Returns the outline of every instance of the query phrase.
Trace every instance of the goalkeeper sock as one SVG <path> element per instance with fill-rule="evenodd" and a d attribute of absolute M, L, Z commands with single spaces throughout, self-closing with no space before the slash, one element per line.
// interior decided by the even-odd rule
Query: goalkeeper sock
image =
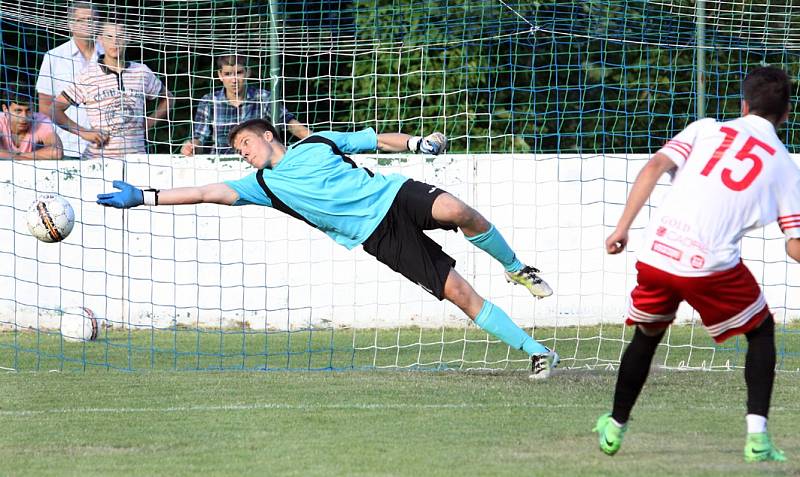
<path fill-rule="evenodd" d="M 490 227 L 487 231 L 471 237 L 465 236 L 467 240 L 474 244 L 475 246 L 484 251 L 500 262 L 504 267 L 507 272 L 516 272 L 523 268 L 523 264 L 517 259 L 515 254 L 503 237 L 491 223 Z"/>
<path fill-rule="evenodd" d="M 535 340 L 523 330 L 514 323 L 504 311 L 487 300 L 484 300 L 484 303 L 480 311 L 474 320 L 477 325 L 484 330 L 502 341 L 513 348 L 522 350 L 530 355 L 547 353 L 549 350 L 543 345 Z"/>
<path fill-rule="evenodd" d="M 637 326 L 632 340 L 623 354 L 619 369 L 614 398 L 612 417 L 617 423 L 624 424 L 628 421 L 632 409 L 646 381 L 654 354 L 659 343 L 664 334 L 663 331 L 655 336 L 647 336 Z"/>
<path fill-rule="evenodd" d="M 747 388 L 747 413 L 767 418 L 768 414 L 775 375 L 776 357 L 774 338 L 774 322 L 771 312 L 759 326 L 745 335 L 748 341 L 748 349 L 746 354 L 744 375 Z"/>

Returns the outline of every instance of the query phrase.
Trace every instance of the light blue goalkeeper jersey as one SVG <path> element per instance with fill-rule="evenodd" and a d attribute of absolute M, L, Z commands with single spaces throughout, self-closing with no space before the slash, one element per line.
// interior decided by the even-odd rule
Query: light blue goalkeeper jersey
<path fill-rule="evenodd" d="M 365 241 L 376 228 L 388 211 L 399 190 L 407 178 L 399 174 L 383 175 L 358 167 L 344 154 L 377 150 L 377 136 L 372 127 L 355 133 L 323 132 L 317 133 L 288 148 L 284 157 L 273 169 L 263 169 L 237 180 L 224 182 L 240 196 L 234 205 L 253 204 L 272 207 L 304 221 L 326 233 L 338 243 L 351 249 Z"/>

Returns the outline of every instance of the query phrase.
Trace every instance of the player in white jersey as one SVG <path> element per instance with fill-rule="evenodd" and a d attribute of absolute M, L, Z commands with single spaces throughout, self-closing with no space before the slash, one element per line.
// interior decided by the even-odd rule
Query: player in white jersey
<path fill-rule="evenodd" d="M 601 450 L 611 456 L 619 450 L 632 408 L 646 380 L 655 351 L 666 329 L 674 319 L 679 304 L 685 300 L 698 312 L 707 330 L 717 343 L 737 334 L 744 334 L 749 342 L 744 371 L 748 397 L 746 418 L 748 433 L 744 453 L 745 461 L 784 461 L 784 454 L 773 445 L 767 433 L 767 419 L 775 373 L 774 321 L 758 284 L 740 259 L 740 241 L 745 233 L 777 221 L 786 236 L 786 248 L 789 256 L 800 262 L 800 172 L 776 134 L 776 129 L 787 120 L 790 109 L 790 81 L 786 73 L 775 67 L 766 67 L 753 70 L 743 82 L 742 118 L 726 122 L 704 119 L 694 122 L 663 146 L 649 161 L 636 179 L 617 227 L 605 242 L 608 253 L 617 255 L 626 247 L 630 226 L 664 172 L 672 175 L 672 186 L 649 224 L 637 264 L 637 285 L 631 293 L 627 324 L 637 326 L 633 338 L 621 359 L 612 412 L 599 417 L 596 427 Z"/>

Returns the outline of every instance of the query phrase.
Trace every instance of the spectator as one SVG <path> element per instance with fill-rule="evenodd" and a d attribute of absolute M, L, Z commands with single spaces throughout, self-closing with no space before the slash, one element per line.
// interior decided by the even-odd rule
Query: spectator
<path fill-rule="evenodd" d="M 102 23 L 99 39 L 105 53 L 98 58 L 98 62 L 92 63 L 77 77 L 75 83 L 67 86 L 55 102 L 55 116 L 57 124 L 63 128 L 76 133 L 90 143 L 81 157 L 88 159 L 104 157 L 123 158 L 128 154 L 146 152 L 146 133 L 157 121 L 166 118 L 171 101 L 169 93 L 152 71 L 145 65 L 125 60 L 126 43 L 128 39 L 126 27 L 120 23 L 111 21 Z M 87 107 L 90 129 L 83 128 L 66 116 L 65 111 L 71 105 L 82 105 Z M 152 117 L 148 117 L 146 100 L 159 98 L 157 107 Z"/>
<path fill-rule="evenodd" d="M 33 102 L 31 94 L 26 91 L 10 89 L 2 106 L 2 113 L 0 113 L 0 159 L 18 159 L 22 160 L 37 159 L 61 159 L 63 155 L 61 142 L 55 131 L 55 127 L 46 115 L 39 113 L 33 113 Z"/>
<path fill-rule="evenodd" d="M 228 135 L 235 125 L 251 119 L 265 118 L 271 120 L 271 93 L 266 90 L 245 85 L 250 74 L 246 58 L 238 55 L 230 54 L 216 57 L 217 75 L 224 87 L 215 92 L 207 94 L 201 99 L 196 112 L 193 128 L 193 137 L 184 143 L 180 153 L 190 156 L 198 152 L 199 147 L 211 144 L 213 148 L 211 152 L 222 154 L 236 154 L 229 144 Z M 292 135 L 300 139 L 310 135 L 310 131 L 296 119 L 294 115 L 281 106 L 281 121 Z"/>
<path fill-rule="evenodd" d="M 36 86 L 39 99 L 39 112 L 53 118 L 53 102 L 68 84 L 75 84 L 75 78 L 92 62 L 96 62 L 99 54 L 103 53 L 102 47 L 95 42 L 96 11 L 90 2 L 76 1 L 69 7 L 68 16 L 71 39 L 46 53 L 42 62 Z M 57 127 L 56 132 L 61 140 L 66 156 L 80 157 L 88 143 L 77 135 Z M 70 106 L 66 112 L 67 116 L 82 127 L 88 128 L 89 123 L 84 107 Z"/>

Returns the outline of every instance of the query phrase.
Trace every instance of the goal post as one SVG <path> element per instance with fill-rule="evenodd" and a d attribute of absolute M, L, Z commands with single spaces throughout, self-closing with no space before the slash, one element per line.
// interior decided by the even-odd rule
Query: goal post
<path fill-rule="evenodd" d="M 763 62 L 779 64 L 798 75 L 798 7 L 784 1 L 753 2 L 749 11 L 739 4 L 707 2 L 700 29 L 694 2 L 681 0 L 640 3 L 631 1 L 557 2 L 360 0 L 346 3 L 215 1 L 151 2 L 119 10 L 131 27 L 128 59 L 146 64 L 176 98 L 167 121 L 148 132 L 147 153 L 99 160 L 0 161 L 0 367 L 18 370 L 77 369 L 350 369 L 354 368 L 521 369 L 530 364 L 523 354 L 486 335 L 453 306 L 440 302 L 359 250 L 347 251 L 316 230 L 267 208 L 205 205 L 111 210 L 94 204 L 96 193 L 111 191 L 111 181 L 123 178 L 137 186 L 166 188 L 236 179 L 252 171 L 235 156 L 177 154 L 192 132 L 196 108 L 204 95 L 222 90 L 213 58 L 233 52 L 250 58 L 250 85 L 273 93 L 265 112 L 283 106 L 312 131 L 363 129 L 416 134 L 442 131 L 451 139 L 451 151 L 437 157 L 366 153 L 355 160 L 381 173 L 398 172 L 439 186 L 476 207 L 501 230 L 522 260 L 541 269 L 556 294 L 541 301 L 504 282 L 501 266 L 454 233 L 432 232 L 476 291 L 499 305 L 535 338 L 558 351 L 566 368 L 616 366 L 632 331 L 622 326 L 641 231 L 669 184 L 662 182 L 634 225 L 629 251 L 619 256 L 604 255 L 603 241 L 616 223 L 635 176 L 652 152 L 700 113 L 728 120 L 739 115 L 739 84 L 746 70 Z M 2 2 L 3 62 L 0 72 L 0 96 L 13 85 L 35 85 L 44 53 L 68 39 L 67 3 L 55 0 Z M 770 227 L 744 237 L 741 255 L 762 286 L 776 319 L 780 369 L 800 370 L 799 267 L 787 261 L 778 227 Z M 743 366 L 746 342 L 734 339 L 716 346 L 689 307 L 682 307 L 655 360 L 664 367 L 723 369 Z M 61 244 L 39 244 L 25 229 L 24 212 L 37 193 L 56 192 L 72 203 L 77 219 L 73 233 Z M 64 341 L 57 327 L 65 309 L 91 308 L 101 327 L 97 342 Z M 789 146 L 799 142 L 793 127 L 783 128 L 781 137 Z"/>

